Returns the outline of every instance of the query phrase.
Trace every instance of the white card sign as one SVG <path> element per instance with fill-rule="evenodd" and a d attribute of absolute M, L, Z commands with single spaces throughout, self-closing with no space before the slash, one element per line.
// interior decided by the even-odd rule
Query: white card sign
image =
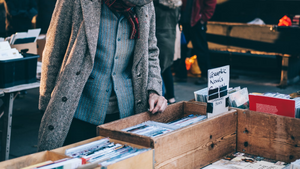
<path fill-rule="evenodd" d="M 226 103 L 228 97 L 221 97 L 223 98 L 218 98 L 213 100 L 206 105 L 208 106 L 212 106 L 210 107 L 211 111 L 212 112 L 207 112 L 207 118 L 211 118 L 212 117 L 223 113 L 228 111 L 228 107 Z"/>
<path fill-rule="evenodd" d="M 229 65 L 221 67 L 208 70 L 208 101 L 211 100 L 222 97 L 227 96 L 227 92 L 229 85 L 229 81 L 230 69 Z"/>
<path fill-rule="evenodd" d="M 228 107 L 227 100 L 228 96 L 227 91 L 229 87 L 229 79 L 230 71 L 229 73 L 230 68 L 229 65 L 221 67 L 208 70 L 208 85 L 207 106 L 207 118 L 209 118 L 218 115 L 227 111 L 228 111 Z"/>

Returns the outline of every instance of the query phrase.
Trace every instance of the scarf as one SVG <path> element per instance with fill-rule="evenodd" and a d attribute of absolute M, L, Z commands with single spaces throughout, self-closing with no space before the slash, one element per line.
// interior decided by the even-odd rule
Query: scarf
<path fill-rule="evenodd" d="M 131 9 L 131 8 L 137 6 L 133 4 L 128 2 L 124 3 L 123 0 L 102 0 L 108 7 L 110 9 L 116 12 L 123 14 L 127 19 L 131 26 L 131 32 L 130 39 L 139 39 L 140 34 L 139 33 L 139 22 L 135 12 L 132 10 Z"/>

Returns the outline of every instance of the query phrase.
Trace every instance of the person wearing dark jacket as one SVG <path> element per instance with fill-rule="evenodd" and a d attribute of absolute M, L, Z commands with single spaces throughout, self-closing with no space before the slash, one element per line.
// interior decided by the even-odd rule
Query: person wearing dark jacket
<path fill-rule="evenodd" d="M 207 70 L 211 68 L 211 62 L 209 57 L 209 53 L 206 36 L 206 32 L 207 28 L 206 26 L 207 22 L 213 15 L 216 6 L 217 0 L 183 0 L 182 9 L 181 21 L 183 32 L 185 36 L 187 42 L 192 41 L 193 47 L 193 51 L 197 56 L 198 64 L 201 70 L 201 78 L 196 81 L 196 84 L 202 84 L 207 83 Z M 179 75 L 175 76 L 182 79 L 186 78 L 186 72 L 185 65 L 184 61 L 186 57 L 187 45 L 183 45 L 182 50 L 182 65 L 183 71 L 179 71 Z"/>
<path fill-rule="evenodd" d="M 179 9 L 182 3 L 181 0 L 154 0 L 156 19 L 156 29 L 157 45 L 160 51 L 159 55 L 159 59 L 160 63 L 162 77 L 165 85 L 166 92 L 165 96 L 169 104 L 175 103 L 174 89 L 172 72 L 171 71 L 171 66 L 173 62 L 175 48 L 176 26 L 178 22 L 180 9 Z"/>
<path fill-rule="evenodd" d="M 4 0 L 6 13 L 6 36 L 9 36 L 17 32 L 27 32 L 28 30 L 33 28 L 32 22 L 31 22 L 33 17 L 38 14 L 36 0 Z"/>
<path fill-rule="evenodd" d="M 53 11 L 55 7 L 56 1 L 57 0 L 39 0 L 37 1 L 38 9 L 38 14 L 36 20 L 36 28 L 41 28 L 41 34 L 46 34 L 47 31 L 50 23 Z"/>

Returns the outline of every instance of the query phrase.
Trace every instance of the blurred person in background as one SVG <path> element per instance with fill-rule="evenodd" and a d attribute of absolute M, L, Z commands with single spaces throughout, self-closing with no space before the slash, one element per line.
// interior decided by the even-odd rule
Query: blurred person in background
<path fill-rule="evenodd" d="M 207 70 L 211 68 L 211 63 L 209 55 L 209 51 L 207 43 L 206 34 L 207 29 L 206 25 L 208 20 L 212 17 L 216 6 L 217 0 L 182 0 L 181 18 L 180 22 L 182 25 L 183 32 L 187 42 L 191 41 L 193 45 L 193 53 L 197 55 L 197 61 L 199 66 L 201 70 L 201 78 L 197 79 L 196 84 L 203 84 L 207 83 Z M 187 74 L 186 73 L 185 60 L 187 56 L 188 51 L 187 44 L 182 46 L 182 53 L 180 65 L 179 69 L 177 72 L 176 77 L 178 81 L 186 81 Z"/>
<path fill-rule="evenodd" d="M 36 18 L 36 28 L 41 28 L 41 34 L 46 34 L 48 28 L 51 20 L 52 14 L 55 7 L 56 1 L 57 0 L 37 0 L 38 12 L 38 14 Z"/>
<path fill-rule="evenodd" d="M 156 29 L 157 45 L 160 51 L 159 56 L 161 71 L 162 76 L 166 91 L 165 96 L 169 104 L 176 103 L 174 92 L 173 75 L 172 77 L 171 67 L 173 62 L 175 49 L 176 28 L 179 18 L 180 11 L 180 7 L 182 3 L 181 0 L 155 0 L 154 2 L 156 18 Z"/>
<path fill-rule="evenodd" d="M 27 32 L 28 30 L 33 28 L 32 19 L 38 13 L 36 0 L 4 0 L 5 7 L 6 13 L 6 36 L 9 36 L 17 32 Z"/>

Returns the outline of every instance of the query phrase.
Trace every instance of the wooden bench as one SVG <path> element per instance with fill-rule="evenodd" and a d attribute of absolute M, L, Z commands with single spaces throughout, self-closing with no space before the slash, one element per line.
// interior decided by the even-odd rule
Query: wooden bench
<path fill-rule="evenodd" d="M 245 55 L 250 55 L 262 57 L 281 57 L 281 64 L 278 72 L 280 72 L 280 80 L 279 87 L 286 87 L 288 83 L 288 80 L 292 79 L 300 75 L 300 51 L 298 46 L 300 43 L 300 27 L 279 27 L 275 25 L 253 25 L 242 23 L 214 22 L 208 22 L 207 27 L 207 35 L 208 45 L 211 53 L 223 52 L 224 53 Z M 192 48 L 191 43 L 188 47 Z"/>

